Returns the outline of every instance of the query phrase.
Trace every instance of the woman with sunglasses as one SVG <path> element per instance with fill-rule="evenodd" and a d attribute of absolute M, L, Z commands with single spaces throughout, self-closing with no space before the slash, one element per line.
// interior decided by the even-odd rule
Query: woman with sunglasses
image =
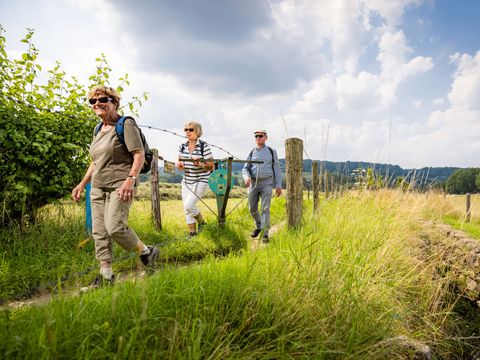
<path fill-rule="evenodd" d="M 115 130 L 116 123 L 121 116 L 118 112 L 120 101 L 120 96 L 112 87 L 95 86 L 88 92 L 88 100 L 94 113 L 101 119 L 100 130 L 94 133 L 93 140 L 90 147 L 91 162 L 83 179 L 72 191 L 72 197 L 75 201 L 79 200 L 87 183 L 91 181 L 92 234 L 95 242 L 96 259 L 100 262 L 100 273 L 89 287 L 83 289 L 100 287 L 105 284 L 113 284 L 115 277 L 112 270 L 112 253 L 114 241 L 127 250 L 135 250 L 139 255 L 140 259 L 145 266 L 154 265 L 159 253 L 157 248 L 145 245 L 138 237 L 134 230 L 127 226 L 128 216 L 139 174 L 144 162 L 144 150 L 138 127 L 132 118 L 127 118 L 124 123 L 124 144 L 120 140 Z"/>
<path fill-rule="evenodd" d="M 186 220 L 189 231 L 189 238 L 197 234 L 197 222 L 198 224 L 198 232 L 205 223 L 203 217 L 196 205 L 199 200 L 204 196 L 208 189 L 208 180 L 210 173 L 214 168 L 214 161 L 200 161 L 200 159 L 213 159 L 212 153 L 208 144 L 199 138 L 202 136 L 202 127 L 200 123 L 192 121 L 184 125 L 184 130 L 187 141 L 179 146 L 179 160 L 177 163 L 177 168 L 184 171 L 184 176 L 182 180 L 182 198 Z M 181 161 L 187 159 L 195 160 L 193 162 Z"/>

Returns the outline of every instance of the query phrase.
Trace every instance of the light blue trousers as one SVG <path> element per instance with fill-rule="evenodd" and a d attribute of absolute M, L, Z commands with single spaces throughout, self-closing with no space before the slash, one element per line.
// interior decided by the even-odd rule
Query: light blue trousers
<path fill-rule="evenodd" d="M 270 226 L 270 206 L 272 197 L 272 193 L 274 186 L 272 177 L 265 179 L 258 179 L 256 183 L 254 179 L 252 179 L 252 182 L 249 188 L 249 192 L 248 196 L 249 202 L 249 209 L 252 216 L 254 220 L 257 229 L 264 229 L 264 235 L 268 235 L 268 233 Z M 261 200 L 261 214 L 260 216 L 259 209 L 259 200 Z"/>

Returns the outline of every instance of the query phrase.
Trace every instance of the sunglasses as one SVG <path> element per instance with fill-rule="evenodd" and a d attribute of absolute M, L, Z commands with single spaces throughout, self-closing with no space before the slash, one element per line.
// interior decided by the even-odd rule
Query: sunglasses
<path fill-rule="evenodd" d="M 107 97 L 100 97 L 98 98 L 91 98 L 88 100 L 91 105 L 93 105 L 97 103 L 97 100 L 100 103 L 107 103 L 109 101 L 114 101 L 111 98 Z"/>
<path fill-rule="evenodd" d="M 255 138 L 262 138 L 265 136 L 261 134 L 257 134 L 256 136 L 255 134 Z"/>
<path fill-rule="evenodd" d="M 186 128 L 185 127 L 184 132 L 192 132 L 196 129 L 192 128 Z"/>

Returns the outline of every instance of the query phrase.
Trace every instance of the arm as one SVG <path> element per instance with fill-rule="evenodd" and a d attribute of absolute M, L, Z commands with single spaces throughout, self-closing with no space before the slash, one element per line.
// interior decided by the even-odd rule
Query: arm
<path fill-rule="evenodd" d="M 213 171 L 215 167 L 213 161 L 209 161 L 201 162 L 197 160 L 193 162 L 194 165 L 206 171 Z M 212 159 L 213 159 L 212 151 L 211 150 L 210 146 L 206 143 L 204 143 L 204 155 L 203 155 L 205 160 Z"/>
<path fill-rule="evenodd" d="M 81 181 L 72 191 L 72 199 L 76 202 L 80 200 L 81 195 L 83 192 L 87 183 L 90 182 L 94 167 L 94 166 L 93 162 L 91 162 L 86 172 L 86 173 Z"/>
<path fill-rule="evenodd" d="M 273 166 L 275 182 L 275 188 L 276 196 L 280 196 L 282 192 L 282 186 L 281 188 L 282 180 L 280 166 L 280 164 L 278 160 L 278 156 L 276 150 L 273 150 L 274 160 L 274 166 Z"/>
<path fill-rule="evenodd" d="M 245 163 L 242 169 L 242 174 L 245 184 L 246 187 L 249 187 L 251 183 L 251 164 L 247 163 Z M 251 160 L 252 158 L 252 152 L 247 156 L 247 160 Z"/>
<path fill-rule="evenodd" d="M 176 163 L 176 167 L 181 171 L 185 170 L 184 169 L 184 162 L 182 161 L 183 157 L 182 148 L 183 150 L 183 145 L 180 145 L 178 152 L 178 162 Z"/>
<path fill-rule="evenodd" d="M 126 201 L 130 199 L 133 195 L 136 180 L 130 176 L 137 178 L 139 175 L 144 163 L 144 159 L 145 159 L 143 150 L 132 150 L 133 158 L 133 163 L 129 175 L 122 184 L 116 191 L 121 200 Z"/>

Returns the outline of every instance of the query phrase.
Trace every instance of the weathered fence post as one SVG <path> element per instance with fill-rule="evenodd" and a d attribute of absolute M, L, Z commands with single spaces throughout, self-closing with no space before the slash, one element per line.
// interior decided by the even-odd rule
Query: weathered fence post
<path fill-rule="evenodd" d="M 302 216 L 303 194 L 303 179 L 302 175 L 303 169 L 303 140 L 296 138 L 290 138 L 285 140 L 286 177 L 286 184 L 287 192 L 286 200 L 287 224 L 289 228 L 297 227 L 301 224 Z"/>
<path fill-rule="evenodd" d="M 313 160 L 312 165 L 312 177 L 313 197 L 313 207 L 314 211 L 316 211 L 318 207 L 319 193 L 319 185 L 318 162 Z"/>
<path fill-rule="evenodd" d="M 154 225 L 157 230 L 162 230 L 161 213 L 160 204 L 159 189 L 158 166 L 158 149 L 152 149 L 153 157 L 151 167 L 151 195 L 152 213 Z"/>
<path fill-rule="evenodd" d="M 471 216 L 471 195 L 472 194 L 468 193 L 466 195 L 466 221 L 467 223 L 470 222 Z"/>
<path fill-rule="evenodd" d="M 324 164 L 322 161 L 320 164 L 319 181 L 319 191 L 322 192 L 324 191 L 324 183 L 323 179 L 324 175 Z"/>

